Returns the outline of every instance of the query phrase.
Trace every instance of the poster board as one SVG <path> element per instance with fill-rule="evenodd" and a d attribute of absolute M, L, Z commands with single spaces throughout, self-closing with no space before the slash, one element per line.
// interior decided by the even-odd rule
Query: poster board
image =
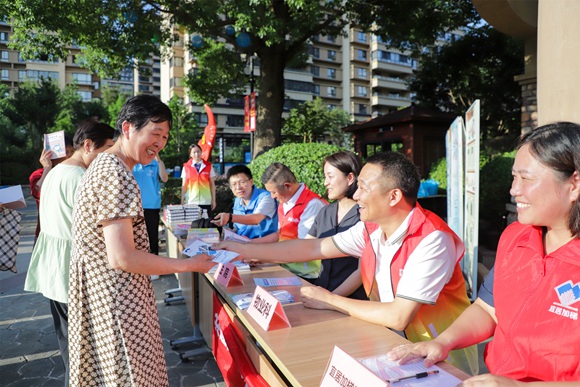
<path fill-rule="evenodd" d="M 465 210 L 464 231 L 463 239 L 466 250 L 463 260 L 461 262 L 462 269 L 468 282 L 468 285 L 471 290 L 471 300 L 477 299 L 477 275 L 478 253 L 479 199 L 479 175 L 480 143 L 480 101 L 476 100 L 466 113 L 465 122 L 465 201 L 464 206 Z"/>
<path fill-rule="evenodd" d="M 447 222 L 451 229 L 463 240 L 464 214 L 464 159 L 463 155 L 464 145 L 464 122 L 462 117 L 457 117 L 448 129 L 446 136 L 447 183 Z"/>

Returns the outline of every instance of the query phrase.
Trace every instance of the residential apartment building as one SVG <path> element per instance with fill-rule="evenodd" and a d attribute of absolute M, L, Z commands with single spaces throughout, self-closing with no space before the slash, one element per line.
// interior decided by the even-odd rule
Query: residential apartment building
<path fill-rule="evenodd" d="M 285 72 L 285 113 L 301 103 L 320 97 L 330 109 L 341 108 L 350 114 L 353 122 L 370 119 L 410 105 L 414 97 L 409 91 L 405 82 L 417 67 L 417 62 L 406 53 L 391 49 L 377 36 L 355 28 L 349 28 L 347 36 L 313 36 L 309 47 L 310 57 L 306 67 L 301 69 L 287 68 Z M 18 52 L 7 48 L 11 33 L 11 25 L 0 21 L 0 81 L 13 89 L 26 79 L 35 80 L 42 76 L 54 79 L 63 89 L 65 85 L 76 84 L 83 100 L 99 99 L 102 86 L 118 87 L 131 94 L 147 93 L 159 96 L 162 100 L 167 101 L 176 95 L 186 104 L 190 103 L 184 84 L 186 74 L 196 71 L 196 62 L 187 49 L 185 42 L 192 38 L 181 29 L 174 30 L 181 37 L 168 50 L 168 59 L 163 61 L 158 57 L 153 57 L 148 61 L 139 65 L 137 69 L 128 69 L 122 72 L 118 79 L 101 79 L 75 63 L 75 55 L 80 52 L 80 47 L 72 47 L 67 61 L 49 58 L 33 61 L 23 61 Z M 216 119 L 218 131 L 246 137 L 243 132 L 244 116 L 244 101 L 241 95 L 239 98 L 223 98 L 211 107 Z M 191 109 L 195 113 L 201 128 L 207 124 L 207 117 L 203 106 L 191 104 Z M 253 80 L 260 77 L 258 58 L 247 58 L 248 76 L 253 69 Z M 446 34 L 444 39 L 451 40 L 454 34 Z M 251 88 L 249 75 L 247 94 Z"/>

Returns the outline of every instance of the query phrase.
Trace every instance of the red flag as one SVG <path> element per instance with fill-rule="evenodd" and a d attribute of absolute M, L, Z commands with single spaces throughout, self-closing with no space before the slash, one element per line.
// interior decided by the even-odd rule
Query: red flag
<path fill-rule="evenodd" d="M 204 133 L 201 139 L 198 143 L 202 151 L 201 157 L 204 161 L 209 162 L 214 144 L 214 140 L 216 135 L 216 128 L 215 119 L 212 111 L 208 105 L 204 103 L 204 107 L 208 116 L 208 125 L 204 128 Z"/>

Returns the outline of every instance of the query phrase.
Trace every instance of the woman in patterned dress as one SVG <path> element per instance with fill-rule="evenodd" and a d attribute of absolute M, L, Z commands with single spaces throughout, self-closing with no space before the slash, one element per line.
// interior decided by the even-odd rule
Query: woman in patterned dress
<path fill-rule="evenodd" d="M 148 253 L 149 246 L 139 188 L 131 172 L 134 164 L 149 164 L 167 143 L 172 118 L 170 109 L 155 96 L 140 95 L 127 100 L 116 122 L 117 138 L 114 146 L 97 157 L 87 171 L 77 193 L 73 216 L 73 251 L 70 264 L 69 309 L 70 386 L 169 386 L 153 287 L 149 276 L 193 271 L 207 272 L 214 264 L 208 254 L 197 255 L 189 259 L 172 259 Z"/>

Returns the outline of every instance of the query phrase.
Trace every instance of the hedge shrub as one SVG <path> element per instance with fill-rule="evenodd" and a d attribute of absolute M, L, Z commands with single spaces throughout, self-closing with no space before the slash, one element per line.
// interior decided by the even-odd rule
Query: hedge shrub
<path fill-rule="evenodd" d="M 255 158 L 248 166 L 252 172 L 254 180 L 256 186 L 263 188 L 261 177 L 268 166 L 276 161 L 284 164 L 290 168 L 295 175 L 298 181 L 304 183 L 313 191 L 322 196 L 326 195 L 326 190 L 324 186 L 324 178 L 322 170 L 322 161 L 326 156 L 342 150 L 340 147 L 322 143 L 308 143 L 300 144 L 294 143 L 280 146 L 272 149 Z"/>

